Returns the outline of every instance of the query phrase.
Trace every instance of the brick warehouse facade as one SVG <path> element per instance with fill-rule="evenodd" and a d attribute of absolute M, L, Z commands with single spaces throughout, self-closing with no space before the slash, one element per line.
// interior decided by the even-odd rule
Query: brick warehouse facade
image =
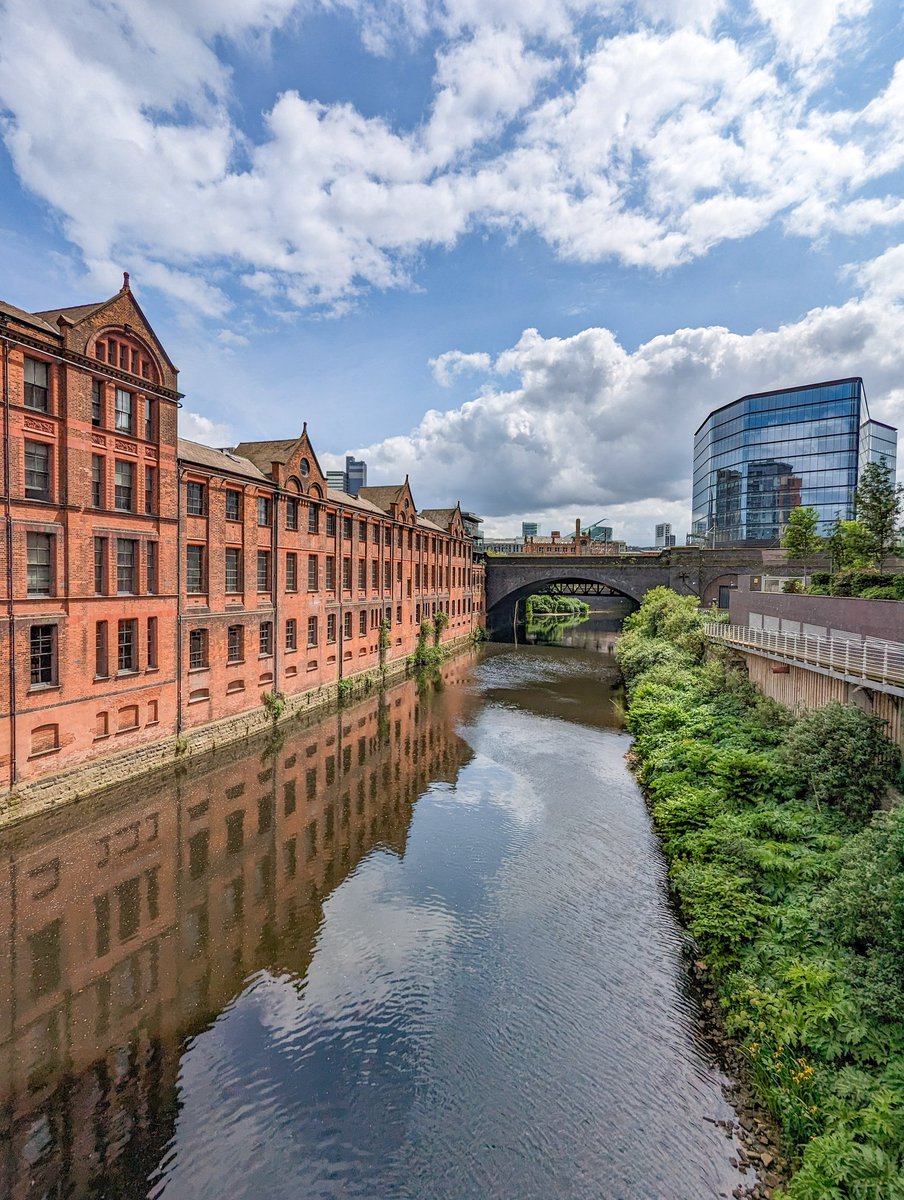
<path fill-rule="evenodd" d="M 421 620 L 447 613 L 446 641 L 469 635 L 483 620 L 483 579 L 458 507 L 417 512 L 410 485 L 363 488 L 357 498 L 329 489 L 305 427 L 295 439 L 244 443 L 229 452 L 177 438 L 178 374 L 131 292 L 127 274 L 119 294 L 100 304 L 30 313 L 0 302 L 0 383 L 2 387 L 4 536 L 0 548 L 0 588 L 5 616 L 0 628 L 0 790 L 260 708 L 264 692 L 292 696 L 380 666 L 380 626 L 388 625 L 387 662 L 412 654 Z"/>

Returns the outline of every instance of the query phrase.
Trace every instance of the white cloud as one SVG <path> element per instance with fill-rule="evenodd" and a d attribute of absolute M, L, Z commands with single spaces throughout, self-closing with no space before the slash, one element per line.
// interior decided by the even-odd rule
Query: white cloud
<path fill-rule="evenodd" d="M 443 387 L 449 387 L 454 379 L 464 372 L 469 371 L 477 371 L 485 373 L 490 370 L 492 361 L 489 354 L 483 352 L 467 353 L 456 350 L 451 350 L 429 360 L 429 365 L 436 381 Z"/>
<path fill-rule="evenodd" d="M 804 68 L 787 70 L 773 52 L 837 65 L 841 42 L 862 33 L 869 0 L 806 0 L 797 6 L 759 0 L 741 40 L 712 31 L 717 16 L 736 13 L 718 0 L 646 0 L 638 10 L 616 0 L 395 0 L 320 0 L 320 6 L 350 9 L 372 48 L 402 56 L 414 40 L 434 39 L 435 69 L 422 117 L 408 128 L 342 103 L 321 104 L 291 89 L 270 98 L 260 133 L 251 136 L 239 123 L 243 100 L 218 49 L 224 39 L 262 55 L 275 28 L 286 32 L 315 7 L 275 0 L 151 4 L 149 0 L 50 0 L 44 5 L 8 0 L 0 16 L 0 102 L 8 115 L 1 128 L 22 183 L 54 208 L 94 276 L 128 268 L 210 318 L 222 317 L 231 304 L 216 277 L 231 267 L 259 295 L 282 305 L 344 308 L 362 289 L 406 286 L 424 248 L 453 246 L 468 230 L 533 231 L 565 258 L 665 269 L 703 254 L 722 240 L 746 237 L 779 219 L 804 237 L 889 227 L 901 219 L 899 198 L 873 199 L 877 183 L 904 164 L 904 67 L 858 111 L 846 109 L 819 92 Z M 67 79 L 66 104 L 59 103 L 58 79 Z M 608 32 L 587 46 L 587 28 Z"/>
<path fill-rule="evenodd" d="M 218 423 L 213 421 L 201 414 L 182 409 L 179 414 L 179 436 L 206 445 L 219 448 L 232 445 L 234 440 L 230 426 L 224 423 Z"/>
<path fill-rule="evenodd" d="M 485 517 L 487 534 L 515 533 L 524 514 L 534 514 L 544 526 L 569 531 L 576 516 L 590 521 L 605 516 L 629 542 L 649 543 L 652 522 L 671 519 L 680 538 L 689 526 L 693 432 L 709 411 L 745 393 L 852 375 L 863 375 L 872 415 L 895 424 L 904 423 L 904 307 L 889 302 L 896 288 L 900 293 L 904 251 L 900 249 L 860 269 L 860 278 L 872 289 L 863 299 L 812 311 L 795 323 L 742 336 L 722 327 L 682 329 L 657 337 L 628 353 L 607 328 L 589 328 L 569 338 L 544 338 L 535 330 L 526 330 L 516 345 L 496 356 L 495 371 L 513 376 L 516 385 L 505 391 L 485 384 L 480 394 L 449 412 L 429 411 L 413 431 L 355 451 L 368 461 L 370 478 L 377 483 L 412 475 L 416 502 L 422 507 L 458 499 Z"/>

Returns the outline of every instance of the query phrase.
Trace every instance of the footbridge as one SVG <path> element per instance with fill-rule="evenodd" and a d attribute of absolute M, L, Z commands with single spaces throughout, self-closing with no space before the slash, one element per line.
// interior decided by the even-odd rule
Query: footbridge
<path fill-rule="evenodd" d="M 514 626 L 516 603 L 530 595 L 551 591 L 619 595 L 639 604 L 646 592 L 657 586 L 667 586 L 679 593 L 699 597 L 703 606 L 727 603 L 727 591 L 737 586 L 739 575 L 797 576 L 803 574 L 803 565 L 789 560 L 782 550 L 749 548 L 733 549 L 704 549 L 696 547 L 675 547 L 659 551 L 618 554 L 582 554 L 565 545 L 562 554 L 488 554 L 486 560 L 486 594 L 487 628 L 492 637 L 506 637 Z"/>

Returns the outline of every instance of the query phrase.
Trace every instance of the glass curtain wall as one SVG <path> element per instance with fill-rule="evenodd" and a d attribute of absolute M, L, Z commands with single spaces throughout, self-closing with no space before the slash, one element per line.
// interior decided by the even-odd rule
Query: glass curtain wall
<path fill-rule="evenodd" d="M 696 432 L 693 491 L 693 534 L 706 545 L 741 543 L 777 544 L 793 507 L 813 506 L 819 514 L 822 534 L 836 518 L 849 519 L 853 514 L 861 446 L 861 424 L 869 421 L 861 378 L 852 378 L 804 387 L 746 396 L 710 414 Z M 896 432 L 888 426 L 880 426 L 886 436 L 871 435 L 872 457 L 879 457 L 878 448 L 887 449 Z"/>

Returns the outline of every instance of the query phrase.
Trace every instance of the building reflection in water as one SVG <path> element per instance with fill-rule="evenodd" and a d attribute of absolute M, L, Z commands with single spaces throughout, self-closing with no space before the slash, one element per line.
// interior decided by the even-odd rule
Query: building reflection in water
<path fill-rule="evenodd" d="M 471 753 L 455 732 L 473 696 L 462 684 L 471 663 L 466 656 L 444 666 L 433 680 L 409 681 L 344 709 L 315 725 L 281 727 L 273 739 L 243 743 L 166 777 L 152 776 L 115 793 L 0 831 L 0 920 L 5 944 L 0 956 L 0 1197 L 139 1194 L 159 1163 L 178 1116 L 177 1082 L 182 1049 L 241 992 L 247 978 L 262 970 L 302 977 L 309 967 L 325 899 L 377 845 L 403 856 L 414 804 L 432 781 L 453 781 Z"/>

